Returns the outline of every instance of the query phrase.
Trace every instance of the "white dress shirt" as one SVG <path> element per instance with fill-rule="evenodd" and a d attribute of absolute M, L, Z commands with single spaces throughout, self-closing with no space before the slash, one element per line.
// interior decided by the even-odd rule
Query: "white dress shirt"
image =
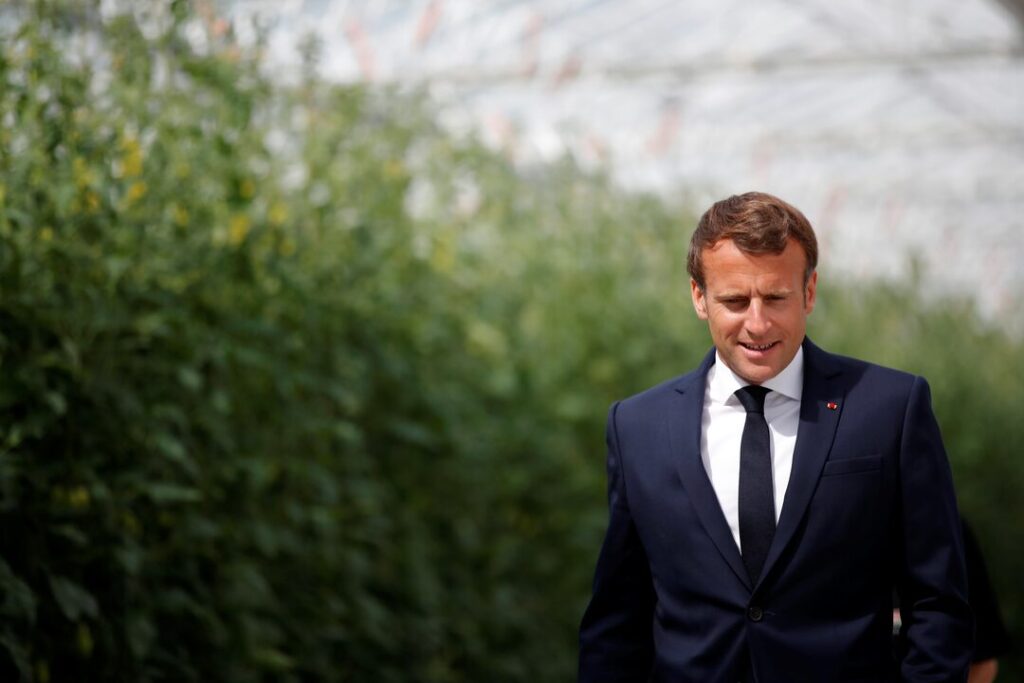
<path fill-rule="evenodd" d="M 747 412 L 733 392 L 749 383 L 736 376 L 716 352 L 716 362 L 708 372 L 704 398 L 701 429 L 701 454 L 703 463 L 738 548 L 742 549 L 740 543 L 738 505 L 738 496 L 741 440 Z M 777 522 L 782 507 L 790 476 L 799 420 L 803 381 L 803 351 L 802 346 L 789 364 L 781 373 L 761 384 L 771 390 L 766 396 L 764 411 L 770 434 L 775 513 Z"/>

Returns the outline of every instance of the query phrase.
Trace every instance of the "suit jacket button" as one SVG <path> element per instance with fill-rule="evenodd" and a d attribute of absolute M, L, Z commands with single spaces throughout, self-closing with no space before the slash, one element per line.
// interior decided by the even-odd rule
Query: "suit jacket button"
<path fill-rule="evenodd" d="M 762 620 L 763 616 L 763 611 L 761 607 L 756 606 L 752 606 L 748 608 L 747 616 L 751 621 L 758 622 Z"/>

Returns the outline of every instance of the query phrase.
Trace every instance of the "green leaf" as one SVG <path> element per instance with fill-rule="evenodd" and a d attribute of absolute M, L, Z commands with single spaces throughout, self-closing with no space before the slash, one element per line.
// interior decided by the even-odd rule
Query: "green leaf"
<path fill-rule="evenodd" d="M 154 483 L 147 486 L 146 493 L 153 502 L 158 504 L 181 503 L 192 503 L 200 501 L 203 495 L 197 490 L 193 488 L 173 484 L 159 483 Z"/>
<path fill-rule="evenodd" d="M 260 648 L 253 653 L 253 657 L 256 663 L 262 668 L 278 672 L 282 672 L 291 670 L 295 668 L 295 660 L 280 650 L 275 648 Z"/>
<path fill-rule="evenodd" d="M 49 581 L 52 593 L 61 611 L 69 621 L 76 622 L 83 616 L 96 619 L 99 614 L 98 604 L 95 598 L 83 587 L 67 578 L 49 574 Z"/>
<path fill-rule="evenodd" d="M 10 567 L 4 560 L 0 558 L 0 595 L 4 596 L 0 608 L 5 620 L 23 620 L 29 625 L 34 625 L 36 618 L 36 597 L 31 588 L 15 574 Z"/>
<path fill-rule="evenodd" d="M 159 432 L 154 437 L 155 444 L 159 452 L 169 459 L 184 466 L 187 471 L 194 471 L 194 464 L 189 457 L 186 448 L 179 438 L 168 432 Z"/>
<path fill-rule="evenodd" d="M 10 636 L 6 634 L 0 634 L 0 644 L 10 657 L 18 671 L 21 680 L 25 681 L 32 680 L 31 675 L 32 666 L 30 660 L 30 654 L 28 648 L 24 645 L 22 640 Z"/>

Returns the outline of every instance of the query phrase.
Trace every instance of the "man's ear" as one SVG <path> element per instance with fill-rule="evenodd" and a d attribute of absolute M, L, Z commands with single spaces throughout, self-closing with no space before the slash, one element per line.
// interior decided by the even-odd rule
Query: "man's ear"
<path fill-rule="evenodd" d="M 708 320 L 707 303 L 705 293 L 703 289 L 698 284 L 695 279 L 691 278 L 690 280 L 692 301 L 696 313 L 699 319 L 704 320 Z"/>
<path fill-rule="evenodd" d="M 813 271 L 805 287 L 804 297 L 805 315 L 809 315 L 813 310 L 816 300 L 817 271 Z"/>

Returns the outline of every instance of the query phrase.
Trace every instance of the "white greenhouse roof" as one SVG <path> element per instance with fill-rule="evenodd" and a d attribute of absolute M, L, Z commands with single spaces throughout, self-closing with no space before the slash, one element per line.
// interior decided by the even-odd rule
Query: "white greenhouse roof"
<path fill-rule="evenodd" d="M 823 268 L 865 275 L 894 275 L 906 268 L 909 253 L 923 257 L 929 282 L 939 291 L 972 292 L 990 317 L 1020 316 L 1024 277 L 1024 221 L 1024 33 L 1006 4 L 988 0 L 933 0 L 915 3 L 886 0 L 692 0 L 687 2 L 656 0 L 338 0 L 225 0 L 219 3 L 244 39 L 248 16 L 256 14 L 269 26 L 272 61 L 285 70 L 299 62 L 297 46 L 309 32 L 321 37 L 323 73 L 334 79 L 428 86 L 452 127 L 477 129 L 485 140 L 525 162 L 571 154 L 585 165 L 608 164 L 623 185 L 690 197 L 701 205 L 724 195 L 756 188 L 778 194 L 804 210 L 822 237 Z"/>

